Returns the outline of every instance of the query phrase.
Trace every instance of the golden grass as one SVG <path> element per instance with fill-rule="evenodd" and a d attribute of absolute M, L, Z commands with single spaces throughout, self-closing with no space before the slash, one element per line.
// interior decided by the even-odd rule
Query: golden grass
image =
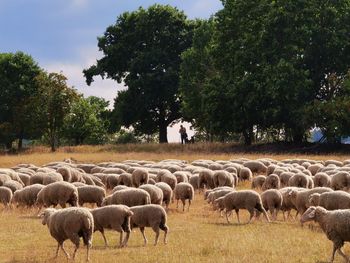
<path fill-rule="evenodd" d="M 150 228 L 145 230 L 150 244 L 143 248 L 143 238 L 138 230 L 133 230 L 127 248 L 119 249 L 112 247 L 118 243 L 119 233 L 108 231 L 106 235 L 111 246 L 105 250 L 103 246 L 103 240 L 100 233 L 95 232 L 91 256 L 92 262 L 228 262 L 319 262 L 329 260 L 332 244 L 318 228 L 312 230 L 307 226 L 301 227 L 297 221 L 283 222 L 281 214 L 278 221 L 268 224 L 264 219 L 248 224 L 237 225 L 235 215 L 230 225 L 207 205 L 201 194 L 196 193 L 196 197 L 189 212 L 184 213 L 176 211 L 175 204 L 171 204 L 171 209 L 168 215 L 168 226 L 170 227 L 169 242 L 166 246 L 162 242 L 157 246 L 153 247 L 154 233 Z M 0 206 L 0 262 L 68 262 L 61 250 L 57 260 L 51 260 L 55 252 L 56 242 L 50 235 L 46 226 L 42 225 L 40 220 L 36 218 L 37 211 L 24 209 L 5 209 Z M 191 160 L 203 158 L 210 159 L 228 159 L 236 157 L 260 158 L 262 155 L 237 155 L 225 154 L 178 152 L 161 153 L 129 152 L 120 153 L 116 152 L 102 151 L 98 148 L 77 147 L 68 153 L 61 150 L 52 154 L 44 151 L 14 156 L 0 156 L 0 167 L 9 167 L 18 163 L 33 163 L 38 165 L 71 157 L 83 162 L 118 161 L 129 159 L 136 159 L 159 160 L 170 158 L 177 158 Z M 333 155 L 328 156 L 278 155 L 264 155 L 264 157 L 270 157 L 278 159 L 301 157 L 320 159 L 333 159 L 344 160 L 349 156 Z M 81 247 L 78 252 L 76 262 L 85 262 L 85 248 Z M 248 213 L 242 209 L 241 214 L 242 223 L 248 220 Z M 71 242 L 66 240 L 65 245 L 71 254 L 73 249 Z M 350 254 L 349 245 L 345 245 L 345 253 Z M 335 262 L 342 262 L 342 258 L 337 254 Z M 249 188 L 249 184 L 245 183 L 240 189 Z M 164 233 L 161 233 L 161 242 Z"/>

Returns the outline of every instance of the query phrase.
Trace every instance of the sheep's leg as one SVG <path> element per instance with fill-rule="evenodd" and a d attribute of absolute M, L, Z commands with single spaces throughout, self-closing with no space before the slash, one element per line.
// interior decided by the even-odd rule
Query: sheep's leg
<path fill-rule="evenodd" d="M 55 255 L 54 259 L 58 257 L 59 250 L 60 246 L 60 243 L 58 243 Z"/>
<path fill-rule="evenodd" d="M 144 232 L 145 230 L 145 228 L 144 227 L 140 227 L 140 230 L 143 236 L 144 240 L 144 246 L 148 245 L 147 244 L 147 239 Z"/>
<path fill-rule="evenodd" d="M 156 246 L 158 243 L 160 231 L 159 230 L 159 226 L 156 226 L 152 227 L 153 230 L 156 234 L 154 246 Z"/>
<path fill-rule="evenodd" d="M 239 211 L 239 209 L 235 209 L 236 214 L 239 225 L 240 224 Z"/>
<path fill-rule="evenodd" d="M 185 210 L 185 200 L 181 200 L 183 205 L 183 213 Z"/>
<path fill-rule="evenodd" d="M 164 244 L 167 244 L 167 238 L 168 230 L 169 230 L 167 226 L 168 225 L 162 224 L 159 226 L 160 229 L 164 231 Z"/>
<path fill-rule="evenodd" d="M 123 236 L 124 232 L 122 229 L 120 232 L 120 237 L 119 248 L 122 248 L 123 246 Z"/>
<path fill-rule="evenodd" d="M 63 243 L 61 243 L 60 246 L 63 251 L 65 254 L 68 260 L 69 258 L 70 260 L 70 256 L 65 249 Z M 57 254 L 58 256 L 58 253 Z"/>
<path fill-rule="evenodd" d="M 337 247 L 334 243 L 333 245 L 333 249 L 330 261 L 332 263 L 334 261 L 335 253 L 337 249 Z"/>
<path fill-rule="evenodd" d="M 227 223 L 230 224 L 230 222 L 228 216 L 229 211 L 227 211 L 225 212 Z"/>
<path fill-rule="evenodd" d="M 338 253 L 347 261 L 345 262 L 349 262 L 349 258 L 345 255 L 341 248 L 338 248 Z"/>
<path fill-rule="evenodd" d="M 189 209 L 191 204 L 191 200 L 189 198 L 189 203 L 187 211 L 189 212 Z"/>
<path fill-rule="evenodd" d="M 177 204 L 176 209 L 178 209 L 179 198 L 178 200 L 177 198 Z"/>
<path fill-rule="evenodd" d="M 126 247 L 129 239 L 130 233 L 131 232 L 126 232 L 126 236 L 123 242 L 123 247 Z"/>
<path fill-rule="evenodd" d="M 248 222 L 248 224 L 251 223 L 252 220 L 255 214 L 255 212 L 253 208 L 252 210 L 248 210 L 250 214 L 250 218 Z"/>
<path fill-rule="evenodd" d="M 69 238 L 72 242 L 74 245 L 75 243 L 75 249 L 73 253 L 73 260 L 75 259 L 76 253 L 79 247 L 80 239 L 79 235 L 75 233 L 74 233 L 72 234 L 71 234 Z M 88 245 L 87 247 L 89 247 Z"/>
<path fill-rule="evenodd" d="M 108 245 L 108 243 L 104 233 L 104 230 L 103 230 L 101 231 L 100 231 L 104 240 L 105 246 L 106 248 Z"/>

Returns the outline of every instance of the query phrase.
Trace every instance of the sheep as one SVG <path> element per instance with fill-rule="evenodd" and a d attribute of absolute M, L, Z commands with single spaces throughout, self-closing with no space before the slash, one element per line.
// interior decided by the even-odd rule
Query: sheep
<path fill-rule="evenodd" d="M 0 186 L 1 186 L 7 181 L 13 180 L 11 178 L 11 177 L 6 174 L 0 174 Z"/>
<path fill-rule="evenodd" d="M 213 203 L 216 199 L 224 196 L 229 193 L 236 190 L 233 189 L 235 188 L 227 188 L 229 189 L 224 189 L 213 191 L 208 194 L 207 201 L 209 203 Z"/>
<path fill-rule="evenodd" d="M 277 220 L 277 215 L 282 206 L 283 200 L 282 194 L 276 189 L 270 189 L 265 191 L 261 194 L 261 196 L 262 204 L 266 211 L 270 211 L 273 220 Z"/>
<path fill-rule="evenodd" d="M 313 178 L 314 182 L 314 187 L 330 187 L 331 181 L 331 180 L 330 176 L 323 172 L 317 172 Z"/>
<path fill-rule="evenodd" d="M 330 184 L 332 189 L 337 190 L 345 190 L 349 188 L 350 184 L 350 173 L 342 171 L 343 172 L 338 172 L 331 177 L 331 182 Z"/>
<path fill-rule="evenodd" d="M 165 205 L 166 209 L 168 209 L 169 204 L 173 197 L 173 191 L 169 185 L 163 182 L 159 182 L 155 184 L 155 186 L 161 189 L 163 193 L 163 201 Z"/>
<path fill-rule="evenodd" d="M 132 186 L 132 175 L 128 173 L 123 173 L 119 175 L 119 178 L 118 185 L 124 185 L 130 187 Z"/>
<path fill-rule="evenodd" d="M 87 261 L 89 261 L 89 250 L 92 244 L 92 235 L 94 231 L 94 220 L 92 215 L 87 208 L 82 208 L 72 207 L 67 209 L 58 210 L 51 208 L 46 209 L 39 215 L 42 219 L 42 224 L 47 226 L 49 230 L 51 235 L 58 243 L 55 258 L 58 256 L 59 248 L 61 248 L 65 254 L 68 259 L 70 258 L 69 254 L 65 251 L 63 244 L 65 240 L 70 239 L 75 246 L 75 249 L 73 255 L 73 261 L 79 246 L 81 236 L 84 243 L 87 247 Z"/>
<path fill-rule="evenodd" d="M 45 174 L 40 172 L 38 173 L 37 173 L 34 175 L 30 177 L 30 185 L 37 184 L 43 184 L 43 182 L 45 175 Z"/>
<path fill-rule="evenodd" d="M 126 205 L 130 207 L 140 205 L 150 204 L 151 200 L 150 196 L 148 192 L 142 189 L 128 188 L 129 189 L 125 189 L 118 191 L 117 191 L 110 196 L 108 196 L 103 200 L 102 205 L 103 206 L 114 204 L 121 204 Z"/>
<path fill-rule="evenodd" d="M 37 196 L 36 204 L 41 207 L 43 204 L 46 208 L 52 205 L 55 206 L 59 203 L 62 208 L 65 208 L 67 203 L 71 204 L 73 206 L 77 206 L 78 204 L 78 192 L 77 188 L 73 185 L 67 182 L 63 181 L 64 182 L 57 182 L 50 184 L 46 186 L 41 190 L 40 191 Z"/>
<path fill-rule="evenodd" d="M 215 171 L 213 175 L 213 179 L 214 187 L 218 187 L 225 186 L 233 187 L 235 186 L 234 182 L 234 178 L 233 177 L 229 172 L 222 170 L 217 170 L 219 171 Z"/>
<path fill-rule="evenodd" d="M 213 201 L 213 210 L 215 211 L 219 210 L 221 217 L 222 215 L 222 213 L 225 209 L 225 205 L 224 200 L 226 195 L 223 196 L 218 198 Z"/>
<path fill-rule="evenodd" d="M 188 198 L 188 202 L 189 202 L 187 211 L 189 211 L 192 199 L 194 198 L 194 190 L 191 184 L 182 182 L 182 183 L 177 184 L 174 190 L 174 194 L 175 198 L 177 201 L 177 209 L 179 200 L 181 200 L 183 204 L 183 212 L 185 209 L 185 202 Z"/>
<path fill-rule="evenodd" d="M 194 173 L 191 177 L 190 175 L 189 182 L 193 187 L 195 191 L 196 190 L 198 189 L 199 179 L 199 173 L 195 174 Z"/>
<path fill-rule="evenodd" d="M 177 183 L 184 182 L 188 182 L 188 177 L 186 172 L 182 171 L 176 171 L 174 174 L 177 179 Z"/>
<path fill-rule="evenodd" d="M 167 221 L 167 216 L 165 211 L 163 207 L 159 205 L 150 204 L 148 205 L 131 207 L 130 209 L 133 213 L 130 223 L 131 224 L 131 228 L 135 227 L 139 227 L 144 239 L 144 245 L 148 244 L 147 243 L 147 239 L 144 232 L 145 227 L 151 227 L 156 234 L 155 241 L 154 245 L 157 245 L 159 237 L 159 229 L 164 230 L 164 244 L 167 244 L 167 235 L 170 228 L 166 225 Z"/>
<path fill-rule="evenodd" d="M 91 170 L 95 167 L 97 166 L 94 164 L 77 164 L 77 168 L 79 168 L 83 170 L 87 173 L 91 173 Z"/>
<path fill-rule="evenodd" d="M 292 172 L 285 172 L 281 173 L 279 177 L 280 179 L 280 186 L 281 188 L 289 186 L 288 185 L 289 180 L 292 176 L 296 175 Z"/>
<path fill-rule="evenodd" d="M 47 174 L 43 177 L 43 181 L 42 183 L 43 185 L 47 185 L 55 182 L 63 181 L 63 178 L 61 174 L 60 173 L 52 172 Z"/>
<path fill-rule="evenodd" d="M 23 187 L 19 182 L 12 180 L 8 180 L 10 181 L 6 181 L 3 185 L 5 187 L 9 188 L 12 192 L 13 193 L 17 190 L 19 190 L 23 188 Z"/>
<path fill-rule="evenodd" d="M 2 186 L 0 186 L 0 202 L 4 204 L 6 207 L 10 204 L 13 197 L 13 194 L 10 188 Z"/>
<path fill-rule="evenodd" d="M 297 210 L 297 212 L 301 215 L 307 210 L 307 206 L 308 200 L 310 195 L 316 193 L 321 193 L 334 191 L 332 189 L 324 187 L 318 187 L 316 188 L 310 189 L 306 189 L 302 191 L 298 191 L 294 189 L 290 190 L 289 192 L 289 196 L 291 196 L 291 199 Z"/>
<path fill-rule="evenodd" d="M 112 193 L 114 193 L 121 190 L 129 188 L 128 186 L 123 185 L 119 185 L 115 187 L 114 187 L 112 191 Z"/>
<path fill-rule="evenodd" d="M 129 207 L 122 205 L 111 205 L 103 207 L 97 208 L 90 210 L 91 214 L 93 215 L 94 221 L 94 231 L 100 231 L 103 237 L 105 243 L 105 247 L 107 247 L 108 243 L 106 238 L 104 234 L 104 229 L 111 229 L 120 232 L 120 236 L 119 247 L 127 246 L 127 244 L 131 230 L 130 229 L 130 218 L 133 214 Z M 125 240 L 123 240 L 123 233 L 126 232 Z"/>
<path fill-rule="evenodd" d="M 12 201 L 13 203 L 17 203 L 17 206 L 23 205 L 29 207 L 34 206 L 35 203 L 37 198 L 38 193 L 44 188 L 44 185 L 39 184 L 35 184 L 33 185 L 27 186 L 20 190 L 15 191 Z"/>
<path fill-rule="evenodd" d="M 119 184 L 119 175 L 117 174 L 108 174 L 108 176 L 106 178 L 106 188 L 108 189 L 112 189 Z"/>
<path fill-rule="evenodd" d="M 309 206 L 321 206 L 328 210 L 345 209 L 350 209 L 350 194 L 346 192 L 342 191 L 334 191 L 332 192 L 327 192 L 320 194 L 319 193 L 315 193 L 309 196 L 308 203 Z"/>
<path fill-rule="evenodd" d="M 254 191 L 250 190 L 243 190 L 241 191 L 235 191 L 226 195 L 225 196 L 223 201 L 226 212 L 226 217 L 227 223 L 230 223 L 228 216 L 229 212 L 230 214 L 232 210 L 235 210 L 237 217 L 238 223 L 240 223 L 239 214 L 239 209 L 246 209 L 248 210 L 250 214 L 250 218 L 248 223 L 250 223 L 255 213 L 255 209 L 263 213 L 267 221 L 270 222 L 270 220 L 262 204 L 262 201 L 260 195 Z"/>
<path fill-rule="evenodd" d="M 95 180 L 91 177 L 94 177 L 88 174 L 83 173 L 82 175 L 82 179 L 84 180 L 87 185 L 96 185 Z M 102 185 L 97 185 L 100 186 Z"/>
<path fill-rule="evenodd" d="M 171 188 L 173 190 L 174 190 L 177 183 L 177 181 L 176 176 L 172 174 L 172 173 L 167 170 L 160 170 L 157 174 L 156 181 L 159 182 L 164 182 L 168 184 Z"/>
<path fill-rule="evenodd" d="M 271 175 L 267 176 L 265 181 L 263 185 L 262 186 L 262 190 L 264 191 L 270 189 L 279 189 L 280 187 L 280 179 L 277 175 L 273 174 L 269 174 Z"/>
<path fill-rule="evenodd" d="M 102 202 L 106 195 L 106 191 L 103 188 L 96 186 L 87 185 L 87 186 L 78 187 L 77 190 L 78 190 L 79 202 L 79 206 L 83 206 L 85 202 L 86 203 L 94 203 L 99 207 L 101 206 Z"/>
<path fill-rule="evenodd" d="M 30 178 L 31 176 L 27 174 L 23 173 L 18 173 L 18 175 L 23 183 L 24 185 L 25 186 L 31 185 L 30 184 Z"/>
<path fill-rule="evenodd" d="M 289 179 L 288 183 L 288 186 L 300 187 L 305 188 L 309 188 L 309 183 L 310 183 L 307 175 L 300 173 L 294 175 Z"/>
<path fill-rule="evenodd" d="M 266 179 L 266 176 L 262 175 L 258 175 L 260 176 L 255 177 L 252 179 L 251 188 L 254 189 L 260 188 L 261 189 Z"/>
<path fill-rule="evenodd" d="M 150 196 L 151 200 L 151 204 L 157 204 L 161 205 L 163 201 L 163 190 L 158 187 L 154 185 L 148 184 L 144 184 L 139 187 L 139 189 L 142 189 L 148 192 Z"/>
<path fill-rule="evenodd" d="M 327 166 L 334 165 L 340 167 L 344 166 L 342 165 L 344 164 L 340 161 L 334 160 L 326 160 L 324 165 Z"/>
<path fill-rule="evenodd" d="M 138 187 L 143 184 L 147 184 L 148 182 L 149 177 L 148 172 L 147 170 L 140 168 L 138 168 L 132 172 L 131 178 L 132 180 L 132 184 L 134 187 Z"/>
<path fill-rule="evenodd" d="M 278 166 L 273 164 L 270 164 L 267 168 L 266 172 L 266 176 L 270 175 L 270 174 L 274 173 L 274 171 L 277 167 L 278 169 Z"/>
<path fill-rule="evenodd" d="M 343 247 L 345 241 L 350 241 L 350 227 L 349 223 L 350 213 L 350 209 L 342 210 L 328 211 L 324 208 L 319 206 L 310 206 L 301 217 L 300 221 L 302 224 L 309 221 L 314 221 L 318 223 L 325 234 L 326 234 L 327 238 L 333 242 L 333 249 L 330 261 L 331 262 L 335 261 L 334 260 L 336 250 L 348 263 L 349 258 L 345 255 L 341 248 Z"/>
<path fill-rule="evenodd" d="M 221 164 L 217 163 L 211 163 L 208 168 L 209 169 L 213 171 L 220 170 L 224 169 L 223 168 L 223 166 Z"/>
<path fill-rule="evenodd" d="M 71 184 L 78 188 L 81 187 L 87 186 L 87 185 L 81 182 L 75 182 Z"/>
<path fill-rule="evenodd" d="M 311 165 L 307 168 L 311 173 L 313 175 L 317 174 L 319 170 L 323 167 L 323 165 L 318 163 L 319 164 L 313 164 Z"/>
<path fill-rule="evenodd" d="M 304 188 L 292 187 L 286 187 L 279 189 L 279 190 L 282 195 L 282 205 L 280 210 L 283 212 L 283 217 L 285 222 L 288 217 L 289 219 L 290 214 L 292 209 L 297 210 L 297 209 L 292 200 L 293 199 L 291 195 L 289 195 L 290 191 L 293 190 L 298 191 L 302 191 L 306 190 Z M 285 212 L 288 212 L 287 217 L 285 216 Z"/>
<path fill-rule="evenodd" d="M 260 161 L 254 160 L 256 161 L 248 161 L 243 163 L 243 166 L 246 167 L 250 169 L 252 173 L 266 173 L 267 169 L 267 167 Z"/>
<path fill-rule="evenodd" d="M 245 167 L 241 168 L 241 169 L 239 173 L 239 177 L 238 175 L 240 181 L 248 180 L 249 182 L 252 178 L 252 173 L 250 169 L 246 167 Z"/>
<path fill-rule="evenodd" d="M 199 172 L 198 185 L 198 189 L 203 189 L 204 187 L 204 185 L 207 189 L 211 189 L 214 188 L 213 177 L 213 171 L 212 171 L 208 169 L 204 169 Z"/>

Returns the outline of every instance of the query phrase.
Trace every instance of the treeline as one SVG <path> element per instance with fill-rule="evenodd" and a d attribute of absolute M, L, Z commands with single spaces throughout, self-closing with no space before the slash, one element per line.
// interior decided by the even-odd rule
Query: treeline
<path fill-rule="evenodd" d="M 196 138 L 213 141 L 241 141 L 247 144 L 257 141 L 284 141 L 298 143 L 308 140 L 311 127 L 319 127 L 328 142 L 339 143 L 342 137 L 350 135 L 350 26 L 350 3 L 346 1 L 318 1 L 314 0 L 276 1 L 261 0 L 257 1 L 223 0 L 223 8 L 207 20 L 190 20 L 179 10 L 170 6 L 156 5 L 121 14 L 114 25 L 109 26 L 98 40 L 98 47 L 103 53 L 103 57 L 83 72 L 89 86 L 96 75 L 109 78 L 126 85 L 127 89 L 118 92 L 113 111 L 108 111 L 106 102 L 98 98 L 86 99 L 63 92 L 64 104 L 53 99 L 52 103 L 61 107 L 58 121 L 50 122 L 52 107 L 45 105 L 52 101 L 47 98 L 40 105 L 44 109 L 33 109 L 25 94 L 32 94 L 28 98 L 41 98 L 33 94 L 52 94 L 55 86 L 66 82 L 61 74 L 40 73 L 38 77 L 20 77 L 16 74 L 10 82 L 6 82 L 6 77 L 0 79 L 0 106 L 0 142 L 29 137 L 37 133 L 37 127 L 46 127 L 41 129 L 53 146 L 58 133 L 64 140 L 73 141 L 77 144 L 90 142 L 103 143 L 104 135 L 117 131 L 122 127 L 131 127 L 137 136 L 143 135 L 151 140 L 156 137 L 162 143 L 167 142 L 167 127 L 178 119 L 189 121 L 197 131 Z M 96 129 L 92 132 L 74 130 L 85 124 L 72 110 L 82 113 L 88 113 L 83 107 L 98 107 L 91 111 L 97 116 L 91 118 Z M 24 67 L 17 70 L 33 70 L 35 75 L 37 65 Z M 43 126 L 39 126 L 39 122 L 31 122 L 27 120 L 45 120 Z M 8 77 L 15 73 L 1 69 Z M 75 97 L 79 97 L 82 102 L 78 106 Z M 18 55 L 4 54 L 1 58 Z M 46 115 L 33 118 L 32 114 Z M 11 95 L 16 94 L 13 99 L 8 99 Z"/>

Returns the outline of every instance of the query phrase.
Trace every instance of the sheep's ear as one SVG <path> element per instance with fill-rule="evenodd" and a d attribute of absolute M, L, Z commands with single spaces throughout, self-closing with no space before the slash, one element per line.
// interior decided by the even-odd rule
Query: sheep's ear
<path fill-rule="evenodd" d="M 310 218 L 314 218 L 315 217 L 316 209 L 315 207 L 310 207 L 309 210 L 310 210 L 308 214 L 309 219 Z"/>
<path fill-rule="evenodd" d="M 45 214 L 45 211 L 41 211 L 43 212 L 38 212 L 40 213 L 36 216 L 39 218 L 43 218 Z"/>

